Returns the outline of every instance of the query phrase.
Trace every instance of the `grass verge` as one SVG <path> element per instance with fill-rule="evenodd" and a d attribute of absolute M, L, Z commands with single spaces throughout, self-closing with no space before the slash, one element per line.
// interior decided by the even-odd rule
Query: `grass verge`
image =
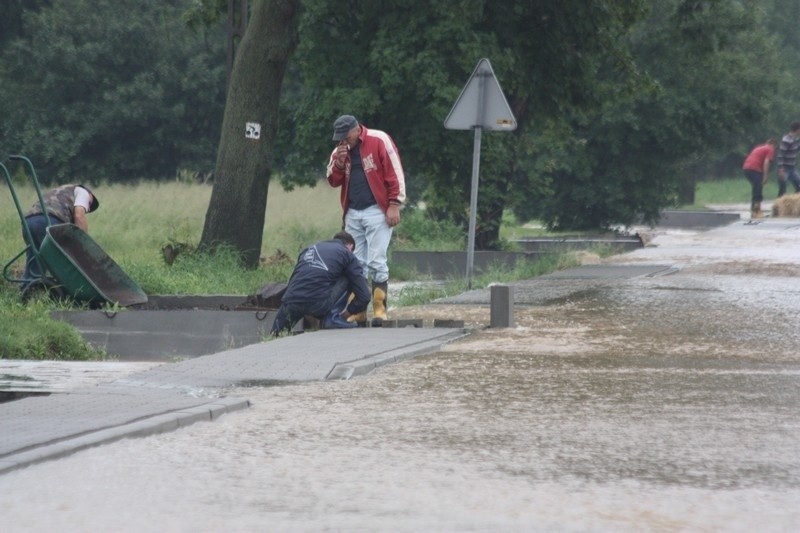
<path fill-rule="evenodd" d="M 318 240 L 330 238 L 342 225 L 338 191 L 323 184 L 315 188 L 301 188 L 288 192 L 272 186 L 268 197 L 261 265 L 255 270 L 241 269 L 235 253 L 223 250 L 213 256 L 191 252 L 199 240 L 211 191 L 211 185 L 177 182 L 95 186 L 102 208 L 89 216 L 90 235 L 147 294 L 255 294 L 265 283 L 287 281 L 299 250 Z M 83 360 L 104 358 L 105 354 L 90 347 L 70 325 L 50 319 L 53 303 L 43 299 L 21 304 L 18 285 L 0 279 L 0 358 Z M 466 239 L 463 231 L 450 225 L 427 220 L 420 211 L 404 210 L 402 225 L 398 226 L 391 249 L 432 250 L 464 250 Z M 520 263 L 514 270 L 498 266 L 473 278 L 473 288 L 481 288 L 490 284 L 530 278 L 576 264 L 569 256 L 547 255 L 541 261 Z M 0 195 L 0 261 L 3 266 L 23 248 L 19 216 L 8 194 Z M 466 280 L 452 279 L 439 286 L 409 288 L 395 300 L 394 305 L 419 305 L 466 290 Z M 32 186 L 19 186 L 15 188 L 23 206 L 30 206 L 36 197 Z M 415 272 L 403 272 L 400 268 L 392 270 L 392 278 L 399 281 L 417 279 Z M 169 264 L 165 259 L 163 250 L 167 244 L 182 250 Z M 21 260 L 10 269 L 19 275 Z M 506 236 L 514 236 L 514 231 L 505 228 Z M 504 224 L 511 226 L 515 223 L 509 218 Z"/>

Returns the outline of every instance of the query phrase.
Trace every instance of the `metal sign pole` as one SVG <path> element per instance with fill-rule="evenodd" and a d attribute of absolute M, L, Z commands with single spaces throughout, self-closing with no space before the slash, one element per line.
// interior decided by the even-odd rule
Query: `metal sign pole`
<path fill-rule="evenodd" d="M 474 259 L 475 238 L 476 232 L 477 205 L 478 191 L 482 127 L 476 126 L 474 134 L 473 165 L 472 170 L 470 209 L 466 273 L 468 290 L 472 289 L 472 282 Z"/>
<path fill-rule="evenodd" d="M 471 187 L 470 210 L 466 273 L 467 281 L 467 289 L 471 291 L 474 266 L 474 255 L 477 213 L 477 203 L 479 179 L 480 159 L 482 126 L 484 119 L 485 97 L 485 84 L 486 76 L 482 73 L 478 73 L 478 97 L 475 126 Z"/>

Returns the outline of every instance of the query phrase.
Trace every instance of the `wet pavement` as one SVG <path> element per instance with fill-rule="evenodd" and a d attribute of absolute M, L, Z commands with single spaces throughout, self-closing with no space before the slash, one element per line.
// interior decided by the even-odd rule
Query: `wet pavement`
<path fill-rule="evenodd" d="M 215 393 L 204 402 L 247 400 L 249 409 L 233 409 L 210 424 L 199 424 L 141 439 L 129 439 L 0 475 L 11 491 L 0 492 L 0 512 L 16 532 L 35 530 L 58 524 L 64 530 L 252 531 L 267 528 L 288 531 L 793 531 L 800 522 L 800 341 L 796 326 L 800 312 L 800 220 L 768 219 L 752 225 L 745 220 L 712 230 L 652 230 L 645 248 L 577 268 L 513 284 L 514 328 L 489 329 L 490 290 L 473 291 L 423 306 L 392 310 L 392 318 L 464 319 L 471 331 L 396 364 L 385 364 L 356 379 L 341 379 L 283 382 L 238 380 L 254 360 L 241 354 L 239 371 L 200 357 L 196 367 L 157 366 L 117 381 L 145 397 L 166 392 L 188 396 Z M 320 337 L 313 350 L 303 348 L 317 333 L 292 338 L 297 361 L 332 351 L 333 339 Z M 392 330 L 372 330 L 352 337 L 359 352 L 386 341 Z M 359 374 L 343 367 L 340 377 Z"/>
<path fill-rule="evenodd" d="M 445 328 L 408 328 L 400 329 L 360 328 L 356 330 L 324 330 L 287 337 L 175 363 L 167 363 L 106 382 L 47 396 L 26 398 L 0 404 L 0 474 L 41 461 L 61 457 L 82 449 L 128 437 L 143 436 L 177 429 L 199 421 L 212 420 L 225 413 L 248 407 L 247 397 L 225 396 L 224 389 L 234 386 L 255 386 L 290 382 L 346 379 L 367 373 L 381 366 L 440 349 L 445 344 L 464 335 L 464 330 Z"/>

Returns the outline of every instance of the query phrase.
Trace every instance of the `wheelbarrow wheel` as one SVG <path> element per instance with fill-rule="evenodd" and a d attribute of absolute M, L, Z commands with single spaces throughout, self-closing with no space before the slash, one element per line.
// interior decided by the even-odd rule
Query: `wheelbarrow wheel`
<path fill-rule="evenodd" d="M 22 301 L 27 302 L 33 299 L 37 298 L 41 295 L 45 295 L 52 300 L 65 300 L 66 295 L 57 281 L 51 278 L 43 277 L 30 283 L 22 292 Z"/>

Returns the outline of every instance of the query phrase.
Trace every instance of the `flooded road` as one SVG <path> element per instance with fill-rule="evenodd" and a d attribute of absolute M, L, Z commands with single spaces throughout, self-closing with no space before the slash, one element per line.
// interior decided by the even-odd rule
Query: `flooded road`
<path fill-rule="evenodd" d="M 716 261 L 687 263 L 674 275 L 586 284 L 569 295 L 515 308 L 515 329 L 480 329 L 441 352 L 412 359 L 348 381 L 306 383 L 226 391 L 250 399 L 253 407 L 167 434 L 117 442 L 0 476 L 0 513 L 3 531 L 444 531 L 697 531 L 770 532 L 797 531 L 800 519 L 800 283 L 796 263 L 778 254 L 771 264 L 736 259 L 733 244 Z M 395 311 L 394 317 L 463 318 L 472 326 L 487 325 L 490 311 L 482 305 L 431 305 Z M 670 254 L 662 247 L 660 261 Z"/>
<path fill-rule="evenodd" d="M 800 522 L 800 371 L 795 350 L 797 339 L 764 295 L 765 316 L 731 311 L 730 291 L 676 290 L 677 285 L 695 282 L 674 276 L 668 282 L 673 289 L 658 288 L 663 281 L 646 281 L 650 289 L 608 288 L 549 306 L 520 309 L 516 329 L 481 331 L 441 352 L 380 369 L 370 375 L 348 381 L 311 383 L 228 391 L 252 399 L 252 408 L 164 435 L 115 443 L 0 476 L 0 510 L 6 531 L 97 531 L 619 531 L 793 531 Z M 773 343 L 764 344 L 763 328 L 744 328 L 773 316 Z M 666 317 L 658 310 L 677 307 L 680 312 Z M 754 295 L 763 293 L 761 284 L 750 282 Z"/>

